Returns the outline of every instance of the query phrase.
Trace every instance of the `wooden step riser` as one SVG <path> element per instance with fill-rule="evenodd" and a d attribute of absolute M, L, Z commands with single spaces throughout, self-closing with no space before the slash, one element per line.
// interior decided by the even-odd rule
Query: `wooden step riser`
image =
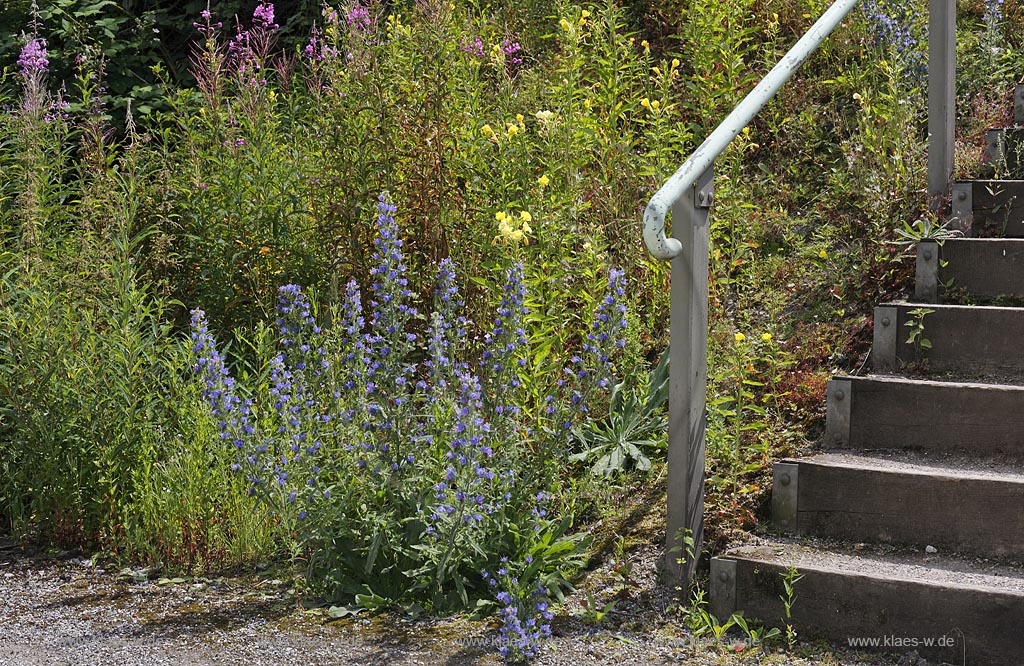
<path fill-rule="evenodd" d="M 962 231 L 966 230 L 970 236 L 983 237 L 1024 238 L 1024 180 L 976 180 L 955 182 L 952 187 L 952 208 L 953 226 Z"/>
<path fill-rule="evenodd" d="M 867 449 L 919 449 L 928 451 L 965 452 L 981 456 L 1007 455 L 1017 458 L 1024 457 L 1024 388 L 997 386 L 949 384 L 937 382 L 904 382 L 896 383 L 865 381 L 853 378 L 838 378 L 828 383 L 826 433 L 823 444 L 826 448 Z"/>
<path fill-rule="evenodd" d="M 985 133 L 986 146 L 985 151 L 985 159 L 988 164 L 988 175 L 1001 179 L 1016 179 L 1024 176 L 1024 128 L 1014 127 L 989 129 Z"/>
<path fill-rule="evenodd" d="M 1018 125 L 1024 125 L 1024 84 L 1018 84 L 1015 86 L 1014 97 L 1014 122 Z"/>
<path fill-rule="evenodd" d="M 948 300 L 960 301 L 966 298 L 984 302 L 1007 300 L 1013 303 L 1024 299 L 1024 241 L 996 239 L 949 239 L 941 247 L 934 241 L 923 242 L 918 246 L 915 297 L 920 302 L 942 302 Z"/>
<path fill-rule="evenodd" d="M 1024 557 L 1024 481 L 903 472 L 899 471 L 818 464 L 812 459 L 776 464 L 775 478 L 789 477 L 789 484 L 773 483 L 773 520 L 782 530 L 804 536 L 822 537 L 849 541 L 913 546 L 923 549 L 930 545 L 944 552 L 968 553 L 988 557 L 1019 559 Z"/>
<path fill-rule="evenodd" d="M 911 365 L 933 372 L 959 372 L 974 376 L 1024 373 L 1024 356 L 1021 352 L 1021 343 L 1024 339 L 1024 309 L 958 306 L 943 306 L 925 307 L 919 304 L 903 305 L 879 306 L 875 310 L 872 361 L 875 372 L 893 373 Z M 910 331 L 919 320 L 923 327 L 922 340 L 927 340 L 931 348 L 919 347 L 909 340 Z M 933 310 L 922 317 L 911 313 L 916 310 Z"/>
<path fill-rule="evenodd" d="M 827 638 L 841 647 L 850 647 L 851 640 L 878 639 L 878 651 L 904 653 L 914 650 L 926 658 L 951 664 L 969 664 L 973 666 L 1005 666 L 1021 658 L 1021 619 L 1024 615 L 1024 596 L 981 588 L 965 588 L 835 571 L 803 568 L 798 572 L 804 576 L 796 585 L 796 598 L 790 622 L 802 638 Z M 711 582 L 711 609 L 721 619 L 738 610 L 771 626 L 783 627 L 787 624 L 782 601 L 784 568 L 777 564 L 745 559 L 717 558 L 712 561 Z"/>

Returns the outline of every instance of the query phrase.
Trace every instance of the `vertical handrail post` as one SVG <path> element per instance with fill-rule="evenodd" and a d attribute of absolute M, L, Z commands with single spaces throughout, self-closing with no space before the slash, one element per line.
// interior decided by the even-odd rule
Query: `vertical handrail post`
<path fill-rule="evenodd" d="M 949 204 L 954 166 L 955 118 L 956 106 L 956 0 L 930 0 L 929 14 L 928 127 L 929 134 L 928 167 L 929 208 L 935 212 L 944 213 Z"/>
<path fill-rule="evenodd" d="M 709 242 L 709 214 L 713 199 L 713 164 L 672 207 L 673 237 L 682 243 L 682 251 L 672 260 L 670 334 L 670 380 L 669 407 L 666 571 L 672 579 L 687 582 L 691 579 L 703 537 L 707 360 Z M 693 539 L 692 551 L 687 553 L 686 536 Z"/>

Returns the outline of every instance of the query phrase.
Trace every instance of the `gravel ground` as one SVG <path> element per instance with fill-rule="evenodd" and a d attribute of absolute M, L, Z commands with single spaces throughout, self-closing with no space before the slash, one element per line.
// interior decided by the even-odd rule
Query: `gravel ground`
<path fill-rule="evenodd" d="M 168 579 L 125 570 L 115 571 L 82 557 L 32 558 L 10 548 L 0 551 L 0 665 L 169 665 L 246 664 L 428 665 L 499 664 L 494 625 L 462 618 L 407 621 L 390 616 L 348 618 L 327 622 L 322 610 L 303 611 L 290 587 L 269 571 L 239 577 Z M 899 657 L 860 656 L 828 650 L 828 646 L 803 647 L 794 654 L 766 653 L 692 640 L 682 626 L 670 591 L 655 582 L 656 547 L 644 547 L 628 554 L 628 567 L 609 562 L 590 573 L 578 594 L 566 602 L 553 625 L 556 635 L 545 643 L 535 663 L 550 666 L 597 664 L 828 664 L 839 666 L 925 665 L 912 654 Z M 617 603 L 598 629 L 582 620 L 587 591 L 603 606 L 614 597 Z"/>

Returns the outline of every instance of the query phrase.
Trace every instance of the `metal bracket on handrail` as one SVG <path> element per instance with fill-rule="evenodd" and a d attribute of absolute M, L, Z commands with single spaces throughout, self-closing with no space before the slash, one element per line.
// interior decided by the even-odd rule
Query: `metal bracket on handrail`
<path fill-rule="evenodd" d="M 648 249 L 655 258 L 669 261 L 679 254 L 682 248 L 681 242 L 665 235 L 665 218 L 672 205 L 688 190 L 692 188 L 697 179 L 712 166 L 716 159 L 740 132 L 791 77 L 818 45 L 829 36 L 860 0 L 837 0 L 786 55 L 669 179 L 652 198 L 645 211 L 643 236 Z"/>

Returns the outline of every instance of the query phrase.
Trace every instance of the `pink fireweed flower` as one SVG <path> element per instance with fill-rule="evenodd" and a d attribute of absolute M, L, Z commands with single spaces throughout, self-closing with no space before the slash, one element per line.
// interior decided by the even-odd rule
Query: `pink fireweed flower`
<path fill-rule="evenodd" d="M 373 22 L 370 16 L 369 10 L 361 4 L 355 3 L 348 12 L 347 22 L 350 27 L 363 31 L 369 31 L 372 27 Z"/>
<path fill-rule="evenodd" d="M 484 44 L 481 38 L 477 35 L 470 43 L 463 39 L 461 44 L 462 50 L 478 58 L 483 58 L 485 54 Z"/>
<path fill-rule="evenodd" d="M 261 3 L 255 8 L 253 15 L 254 23 L 269 29 L 275 30 L 280 27 L 274 23 L 275 13 L 274 7 L 272 3 Z"/>
<path fill-rule="evenodd" d="M 501 44 L 501 49 L 507 60 L 511 65 L 516 66 L 522 64 L 522 58 L 516 55 L 521 51 L 521 45 L 517 42 L 513 41 L 510 39 L 504 39 Z"/>
<path fill-rule="evenodd" d="M 48 56 L 45 39 L 34 37 L 25 45 L 20 54 L 17 63 L 19 70 L 24 76 L 29 77 L 44 74 L 48 71 Z"/>

